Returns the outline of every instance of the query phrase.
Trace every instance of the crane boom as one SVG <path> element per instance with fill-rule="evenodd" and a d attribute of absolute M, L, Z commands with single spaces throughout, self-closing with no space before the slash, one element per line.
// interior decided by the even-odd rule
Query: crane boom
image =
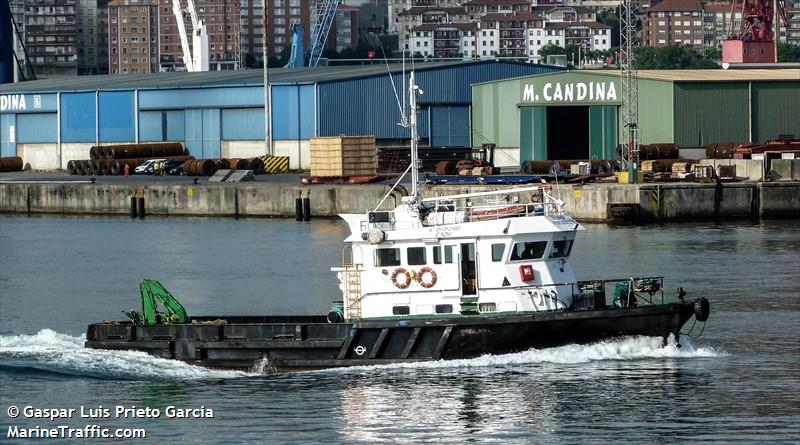
<path fill-rule="evenodd" d="M 776 47 L 779 24 L 775 23 L 777 9 L 778 15 L 786 27 L 789 27 L 784 4 L 779 0 L 742 0 L 741 4 L 736 0 L 732 0 L 731 7 L 731 19 L 726 38 L 722 43 L 723 53 L 722 61 L 726 63 L 777 63 Z M 741 20 L 737 22 L 733 19 L 738 11 L 741 15 Z"/>
<path fill-rule="evenodd" d="M 208 43 L 208 35 L 203 20 L 198 17 L 196 9 L 193 0 L 187 0 L 187 8 L 192 24 L 192 47 L 190 48 L 180 0 L 173 0 L 173 13 L 176 19 L 180 37 L 183 56 L 183 60 L 187 70 L 191 72 L 209 70 Z"/>
<path fill-rule="evenodd" d="M 315 15 L 316 21 L 312 27 L 311 34 L 310 45 L 308 51 L 308 67 L 316 67 L 319 62 L 333 22 L 335 18 L 336 11 L 340 0 L 317 0 L 315 6 Z"/>
<path fill-rule="evenodd" d="M 194 4 L 195 3 L 191 0 L 187 0 L 187 10 L 189 13 L 191 20 L 193 29 L 197 29 L 200 21 L 197 14 Z"/>
<path fill-rule="evenodd" d="M 195 71 L 190 48 L 189 46 L 187 34 L 183 18 L 182 8 L 181 10 L 180 0 L 173 0 L 173 13 L 176 19 L 180 38 L 183 56 L 183 61 L 186 67 L 187 71 Z"/>

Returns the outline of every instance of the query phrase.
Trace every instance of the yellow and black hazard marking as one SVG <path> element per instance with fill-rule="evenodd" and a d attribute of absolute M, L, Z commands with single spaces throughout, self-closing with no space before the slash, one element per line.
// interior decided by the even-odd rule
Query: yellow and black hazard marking
<path fill-rule="evenodd" d="M 663 205 L 664 195 L 662 191 L 660 186 L 655 186 L 650 192 L 650 196 L 652 204 L 654 208 L 659 208 Z"/>
<path fill-rule="evenodd" d="M 289 156 L 264 156 L 260 158 L 264 163 L 264 172 L 268 174 L 271 173 L 287 173 L 289 170 Z"/>

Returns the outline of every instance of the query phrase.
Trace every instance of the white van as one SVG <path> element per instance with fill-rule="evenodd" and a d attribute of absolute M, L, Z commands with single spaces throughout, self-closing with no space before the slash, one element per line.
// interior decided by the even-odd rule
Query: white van
<path fill-rule="evenodd" d="M 166 159 L 149 159 L 135 168 L 134 171 L 135 174 L 153 174 L 154 170 L 155 164 L 166 161 Z"/>

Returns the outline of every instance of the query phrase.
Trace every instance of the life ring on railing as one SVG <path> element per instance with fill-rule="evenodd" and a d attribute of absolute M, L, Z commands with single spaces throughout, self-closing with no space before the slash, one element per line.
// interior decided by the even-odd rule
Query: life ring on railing
<path fill-rule="evenodd" d="M 437 275 L 435 271 L 431 268 L 426 266 L 426 267 L 421 268 L 417 274 L 417 280 L 420 285 L 424 288 L 431 288 L 436 284 L 437 280 Z M 430 275 L 430 281 L 426 281 L 424 277 L 426 274 Z"/>
<path fill-rule="evenodd" d="M 391 274 L 391 281 L 397 288 L 401 289 L 405 289 L 410 285 L 413 280 L 413 276 L 410 272 L 403 268 L 398 268 Z M 396 278 L 401 275 L 405 275 L 405 281 L 401 283 Z"/>

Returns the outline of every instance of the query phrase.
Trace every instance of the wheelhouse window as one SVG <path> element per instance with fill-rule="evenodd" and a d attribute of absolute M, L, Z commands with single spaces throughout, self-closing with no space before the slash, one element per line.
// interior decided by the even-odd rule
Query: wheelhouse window
<path fill-rule="evenodd" d="M 444 251 L 445 262 L 446 264 L 450 264 L 454 262 L 453 255 L 453 246 L 445 246 Z"/>
<path fill-rule="evenodd" d="M 433 246 L 433 264 L 442 264 L 442 246 Z M 444 262 L 448 264 L 453 263 L 453 253 L 452 246 L 444 246 Z"/>
<path fill-rule="evenodd" d="M 400 255 L 400 248 L 380 248 L 375 250 L 375 267 L 398 266 L 401 264 Z"/>
<path fill-rule="evenodd" d="M 492 244 L 492 262 L 498 262 L 502 261 L 504 252 L 506 245 L 503 243 L 494 243 L 496 244 Z"/>
<path fill-rule="evenodd" d="M 571 248 L 573 244 L 573 240 L 560 240 L 558 241 L 554 241 L 552 249 L 549 256 L 551 258 L 557 258 L 568 257 L 571 251 Z"/>
<path fill-rule="evenodd" d="M 426 251 L 425 247 L 408 247 L 407 250 L 407 257 L 409 265 L 426 265 Z"/>
<path fill-rule="evenodd" d="M 534 241 L 532 242 L 525 242 L 515 243 L 511 251 L 510 260 L 515 261 L 532 260 L 541 259 L 544 255 L 547 245 L 547 241 Z"/>

